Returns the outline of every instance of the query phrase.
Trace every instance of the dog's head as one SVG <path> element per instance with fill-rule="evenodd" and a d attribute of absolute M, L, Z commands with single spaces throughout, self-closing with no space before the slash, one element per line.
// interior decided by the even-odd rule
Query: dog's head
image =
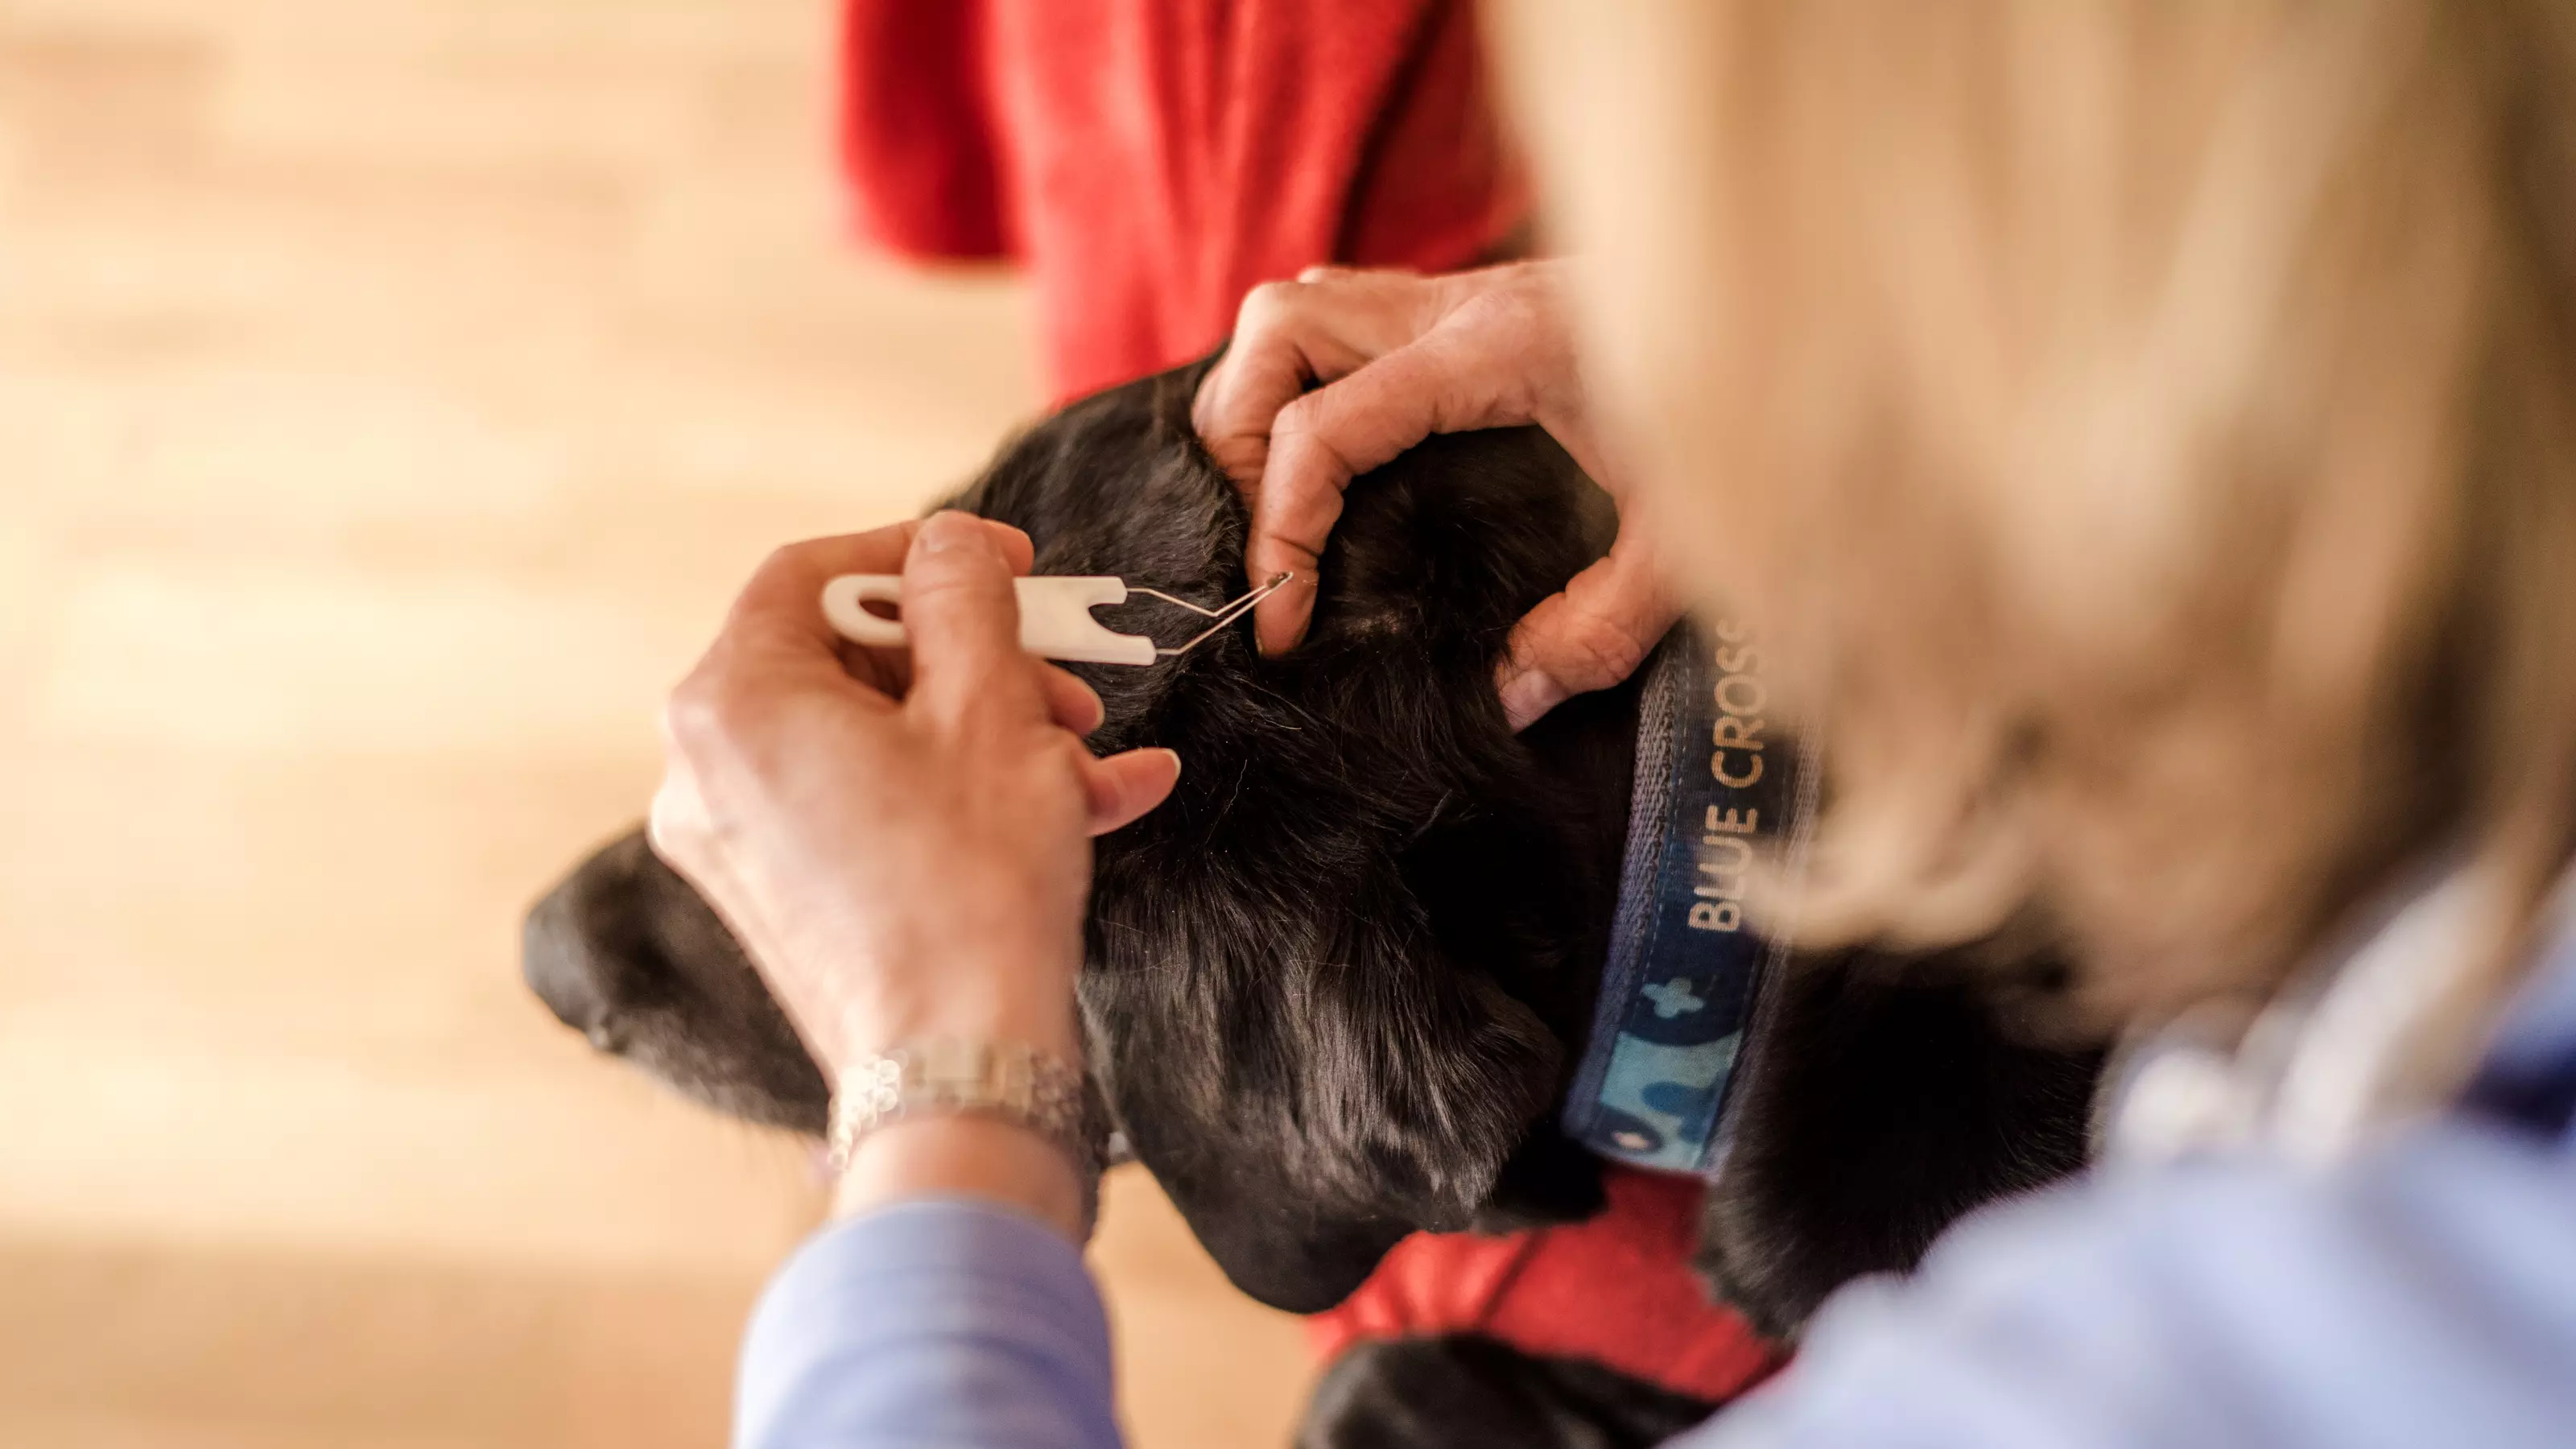
<path fill-rule="evenodd" d="M 722 1112 L 760 1123 L 818 1135 L 825 1127 L 829 1086 L 734 938 L 696 890 L 652 852 L 640 829 L 600 849 L 536 905 L 523 926 L 523 969 L 530 986 L 564 1023 L 584 1032 L 598 1050 L 630 1060 L 648 1073 Z"/>
<path fill-rule="evenodd" d="M 1172 746 L 1188 766 L 1170 802 L 1099 844 L 1080 992 L 1095 1079 L 1124 1135 L 1234 1282 L 1262 1301 L 1301 1312 L 1339 1302 L 1406 1232 L 1463 1228 L 1499 1202 L 1509 1162 L 1551 1150 L 1551 1112 L 1580 1049 L 1609 913 L 1631 753 L 1633 693 L 1586 697 L 1516 738 L 1494 698 L 1490 676 L 1514 621 L 1602 550 L 1612 521 L 1606 503 L 1544 434 L 1515 430 L 1436 438 L 1352 486 L 1328 554 L 1309 638 L 1284 658 L 1258 659 L 1241 625 L 1178 660 L 1146 669 L 1086 668 L 1108 711 L 1098 747 Z M 821 1078 L 715 915 L 632 835 L 587 862 L 530 916 L 530 982 L 566 1021 L 718 1108 L 807 1131 L 821 1125 Z M 1186 408 L 1202 368 L 1189 368 L 1077 403 L 1010 445 L 956 505 L 1028 530 L 1043 574 L 1109 574 L 1211 605 L 1241 592 L 1244 516 L 1232 488 L 1194 441 Z M 1191 617 L 1135 604 L 1103 618 L 1120 630 L 1185 638 Z"/>

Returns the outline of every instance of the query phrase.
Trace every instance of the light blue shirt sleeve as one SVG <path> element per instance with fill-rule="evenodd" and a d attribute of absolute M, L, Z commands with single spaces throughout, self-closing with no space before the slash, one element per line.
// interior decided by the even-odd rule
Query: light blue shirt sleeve
<path fill-rule="evenodd" d="M 1945 1237 L 1911 1284 L 1856 1284 L 1830 1300 L 1786 1374 L 1682 1441 L 1688 1449 L 1819 1446 L 1985 1449 L 2181 1449 L 2568 1445 L 2576 1442 L 2576 1160 L 2560 1145 L 2461 1119 L 2426 1129 L 2342 1170 L 2310 1176 L 2272 1162 L 2213 1163 L 2075 1187 L 1981 1214 Z"/>
<path fill-rule="evenodd" d="M 1834 1446 L 1838 1449 L 2090 1449 L 2234 1449 L 2576 1446 L 2576 988 L 2576 940 L 2564 940 L 2523 996 L 2468 1097 L 2470 1103 L 2331 1170 L 2306 1170 L 2269 1158 L 2218 1159 L 2131 1176 L 2116 1171 L 1974 1216 L 1944 1237 L 1911 1283 L 1858 1283 L 1830 1300 L 1784 1375 L 1682 1440 L 1680 1449 Z"/>
<path fill-rule="evenodd" d="M 853 1217 L 811 1239 L 773 1279 L 754 1312 L 744 1343 L 737 1389 L 734 1441 L 738 1449 L 893 1449 L 898 1446 L 972 1446 L 976 1449 L 1114 1449 L 1122 1442 L 1113 1409 L 1110 1339 L 1101 1301 L 1076 1249 L 1051 1228 L 1002 1207 L 964 1197 L 906 1203 Z"/>
<path fill-rule="evenodd" d="M 1944 1237 L 1913 1281 L 1857 1283 L 1828 1302 L 1786 1373 L 1678 1442 L 1678 1449 L 2091 1449 L 2340 1449 L 2576 1445 L 2576 946 L 2567 947 L 2506 1034 L 2471 1100 L 2491 1110 L 2451 1112 L 2334 1169 L 2311 1171 L 2253 1157 L 2096 1178 L 1979 1213 Z M 739 1386 L 736 1443 L 744 1449 L 883 1449 L 893 1445 L 1109 1449 L 1118 1444 L 1104 1312 L 1075 1249 L 1039 1223 L 961 1198 L 908 1204 L 850 1220 L 813 1239 L 773 1280 L 748 1330 Z"/>

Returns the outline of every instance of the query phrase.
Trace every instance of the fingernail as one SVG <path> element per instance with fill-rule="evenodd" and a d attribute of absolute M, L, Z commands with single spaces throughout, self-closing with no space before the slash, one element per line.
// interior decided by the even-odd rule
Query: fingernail
<path fill-rule="evenodd" d="M 1159 752 L 1170 757 L 1173 763 L 1174 772 L 1176 780 L 1182 769 L 1182 758 L 1177 751 L 1169 748 L 1161 748 Z"/>
<path fill-rule="evenodd" d="M 916 539 L 916 547 L 925 554 L 945 553 L 987 542 L 983 527 L 971 516 L 957 511 L 943 511 L 926 520 Z"/>
<path fill-rule="evenodd" d="M 1504 682 L 1498 692 L 1510 728 L 1516 733 L 1545 714 L 1562 698 L 1551 679 L 1534 671 L 1523 671 Z"/>

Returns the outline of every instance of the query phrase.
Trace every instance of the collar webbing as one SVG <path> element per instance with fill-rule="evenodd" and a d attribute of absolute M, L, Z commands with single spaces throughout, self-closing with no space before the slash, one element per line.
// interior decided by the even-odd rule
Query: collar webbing
<path fill-rule="evenodd" d="M 1587 1051 L 1561 1119 L 1567 1134 L 1599 1154 L 1642 1167 L 1712 1176 L 1724 1158 L 1727 1095 L 1760 991 L 1783 949 L 1751 929 L 1743 899 L 1757 853 L 1795 847 L 1810 806 L 1811 778 L 1792 743 L 1768 731 L 1758 652 L 1725 629 L 1702 632 L 1685 623 L 1673 630 L 1651 659 L 1640 700 L 1632 803 L 1612 940 Z"/>

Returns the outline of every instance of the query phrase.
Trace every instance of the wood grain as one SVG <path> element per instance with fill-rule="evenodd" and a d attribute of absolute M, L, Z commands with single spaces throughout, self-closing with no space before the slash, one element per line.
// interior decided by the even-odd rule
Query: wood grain
<path fill-rule="evenodd" d="M 714 1118 L 587 1054 L 517 983 L 515 921 L 526 900 L 588 845 L 638 815 L 654 775 L 653 711 L 751 565 L 778 541 L 885 522 L 960 480 L 1035 402 L 1022 293 L 1003 276 L 898 272 L 847 242 L 829 175 L 828 0 L 0 0 L 0 1011 L 0 1444 L 163 1449 L 721 1444 L 739 1322 L 766 1271 L 815 1220 L 816 1185 L 799 1146 Z M 1126 1416 L 1140 1446 L 1280 1444 L 1309 1373 L 1295 1323 L 1233 1295 L 1142 1178 L 1116 1181 L 1096 1257 L 1118 1321 Z"/>

